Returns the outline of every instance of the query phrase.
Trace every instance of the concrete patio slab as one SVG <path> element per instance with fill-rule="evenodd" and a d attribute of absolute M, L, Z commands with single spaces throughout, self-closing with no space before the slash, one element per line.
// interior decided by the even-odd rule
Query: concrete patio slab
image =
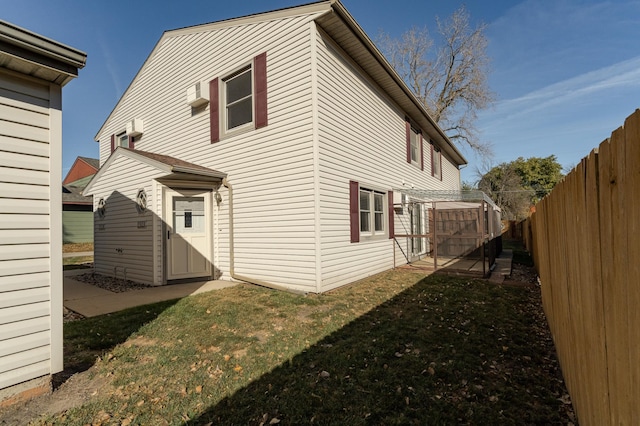
<path fill-rule="evenodd" d="M 132 307 L 180 298 L 237 285 L 239 283 L 219 280 L 152 287 L 143 289 L 117 293 L 102 289 L 96 286 L 74 280 L 72 275 L 65 274 L 64 281 L 64 306 L 68 309 L 87 317 L 97 316 L 115 312 Z"/>

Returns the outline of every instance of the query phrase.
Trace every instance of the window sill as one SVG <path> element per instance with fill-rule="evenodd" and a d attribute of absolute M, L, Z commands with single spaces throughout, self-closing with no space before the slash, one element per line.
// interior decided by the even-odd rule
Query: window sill
<path fill-rule="evenodd" d="M 237 136 L 256 130 L 255 126 L 253 122 L 243 125 L 238 127 L 230 131 L 226 131 L 221 134 L 220 136 L 220 140 L 228 139 Z"/>
<path fill-rule="evenodd" d="M 376 235 L 368 234 L 360 234 L 360 242 L 371 241 L 376 241 L 389 239 L 387 233 L 383 233 L 379 234 L 374 234 Z"/>

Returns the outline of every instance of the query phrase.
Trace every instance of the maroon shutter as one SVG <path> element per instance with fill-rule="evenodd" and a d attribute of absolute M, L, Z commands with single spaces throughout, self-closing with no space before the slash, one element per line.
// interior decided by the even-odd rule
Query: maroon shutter
<path fill-rule="evenodd" d="M 360 229 L 359 218 L 359 186 L 358 182 L 350 181 L 349 185 L 350 219 L 350 239 L 351 243 L 359 242 Z"/>
<path fill-rule="evenodd" d="M 264 52 L 254 58 L 254 75 L 255 97 L 255 128 L 261 128 L 267 126 L 268 122 L 267 107 L 267 80 L 266 57 L 266 52 Z"/>
<path fill-rule="evenodd" d="M 406 136 L 406 150 L 407 162 L 411 164 L 411 125 L 408 119 L 409 118 L 405 118 Z"/>
<path fill-rule="evenodd" d="M 395 234 L 394 225 L 394 212 L 393 195 L 393 191 L 388 191 L 388 205 L 389 227 L 389 239 L 393 239 Z"/>
<path fill-rule="evenodd" d="M 210 139 L 211 143 L 219 142 L 220 138 L 219 111 L 219 89 L 218 78 L 212 79 L 209 84 L 210 110 Z"/>
<path fill-rule="evenodd" d="M 111 151 L 112 153 L 115 149 L 115 134 L 112 134 L 111 137 Z"/>
<path fill-rule="evenodd" d="M 135 138 L 132 136 L 128 136 L 128 148 L 133 149 L 131 150 L 135 149 L 134 146 L 135 142 Z"/>
<path fill-rule="evenodd" d="M 441 151 L 438 151 L 438 153 L 440 164 L 440 181 L 444 180 L 443 179 L 443 167 Z"/>
<path fill-rule="evenodd" d="M 424 169 L 424 158 L 423 139 L 421 132 L 419 136 L 420 150 L 420 165 L 422 172 Z"/>
<path fill-rule="evenodd" d="M 431 167 L 431 175 L 433 176 L 435 175 L 434 170 L 434 148 L 432 143 L 430 143 L 430 149 Z"/>

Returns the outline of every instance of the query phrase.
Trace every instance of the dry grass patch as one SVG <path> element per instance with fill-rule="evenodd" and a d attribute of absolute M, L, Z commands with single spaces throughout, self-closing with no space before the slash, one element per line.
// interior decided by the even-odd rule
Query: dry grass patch
<path fill-rule="evenodd" d="M 328 294 L 304 297 L 244 285 L 186 298 L 173 305 L 165 305 L 155 318 L 133 332 L 127 344 L 115 345 L 96 367 L 97 375 L 112 378 L 112 388 L 62 417 L 47 418 L 43 423 L 88 424 L 309 424 L 558 424 L 573 420 L 550 337 L 542 315 L 537 288 L 505 288 L 470 279 L 433 275 L 428 277 L 409 271 L 398 270 L 381 274 Z M 140 340 L 155 344 L 135 344 Z"/>

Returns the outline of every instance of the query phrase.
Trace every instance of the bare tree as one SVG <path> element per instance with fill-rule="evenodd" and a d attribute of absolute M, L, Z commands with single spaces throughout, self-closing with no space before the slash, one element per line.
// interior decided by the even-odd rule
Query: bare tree
<path fill-rule="evenodd" d="M 421 28 L 413 27 L 403 34 L 400 39 L 393 39 L 385 33 L 380 33 L 379 44 L 392 65 L 425 107 L 431 116 L 452 140 L 462 142 L 482 157 L 486 158 L 492 155 L 491 143 L 480 141 L 475 125 L 478 111 L 492 105 L 495 96 L 488 86 L 487 77 L 489 69 L 489 59 L 486 52 L 487 40 L 484 34 L 487 25 L 481 24 L 475 28 L 471 28 L 467 9 L 462 5 L 448 20 L 443 22 L 437 19 L 438 32 L 442 40 L 442 44 L 434 49 L 435 44 L 426 27 Z"/>

